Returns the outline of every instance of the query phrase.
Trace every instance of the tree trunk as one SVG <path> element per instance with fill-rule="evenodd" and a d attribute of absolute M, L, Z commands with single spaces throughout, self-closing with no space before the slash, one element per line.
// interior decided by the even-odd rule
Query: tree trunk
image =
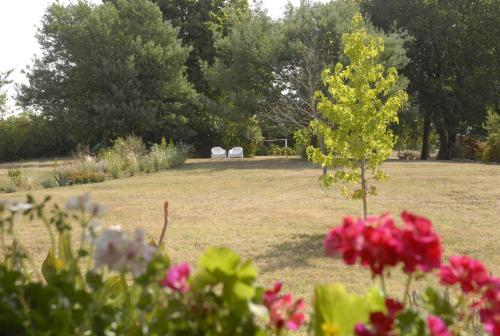
<path fill-rule="evenodd" d="M 365 174 L 366 166 L 366 162 L 364 157 L 360 162 L 361 178 L 362 189 L 363 211 L 363 216 L 366 221 L 367 218 L 367 183 Z"/>
<path fill-rule="evenodd" d="M 438 133 L 440 142 L 439 149 L 437 157 L 438 160 L 450 160 L 450 149 L 449 134 L 448 130 L 444 127 L 439 125 L 437 129 Z"/>
<path fill-rule="evenodd" d="M 326 155 L 326 151 L 324 147 L 324 143 L 323 138 L 319 138 L 319 144 L 320 150 L 323 155 Z M 328 173 L 328 168 L 326 165 L 322 167 L 323 171 L 323 176 L 326 176 Z"/>
<path fill-rule="evenodd" d="M 428 113 L 426 111 L 424 114 L 423 135 L 422 140 L 422 144 L 420 160 L 428 160 L 429 158 L 429 144 L 431 128 L 431 119 Z"/>

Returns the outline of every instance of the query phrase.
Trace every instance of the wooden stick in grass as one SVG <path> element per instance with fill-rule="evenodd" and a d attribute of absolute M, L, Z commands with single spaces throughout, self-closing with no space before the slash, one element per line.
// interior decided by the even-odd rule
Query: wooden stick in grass
<path fill-rule="evenodd" d="M 164 223 L 159 240 L 158 245 L 159 246 L 161 246 L 162 243 L 165 235 L 168 224 L 168 201 L 165 201 L 164 204 Z"/>

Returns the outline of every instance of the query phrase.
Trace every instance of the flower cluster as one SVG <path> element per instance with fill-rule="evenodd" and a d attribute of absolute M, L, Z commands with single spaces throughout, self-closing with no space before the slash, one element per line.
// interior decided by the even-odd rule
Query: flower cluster
<path fill-rule="evenodd" d="M 482 287 L 490 281 L 490 277 L 487 270 L 483 264 L 479 261 L 466 256 L 454 256 L 450 257 L 450 264 L 441 266 L 440 271 L 440 280 L 443 285 L 451 285 L 460 284 L 461 288 L 464 293 L 476 292 L 480 291 Z"/>
<path fill-rule="evenodd" d="M 482 298 L 483 305 L 479 312 L 480 318 L 487 332 L 494 336 L 500 336 L 500 278 L 491 278 L 486 288 L 484 294 Z"/>
<path fill-rule="evenodd" d="M 269 289 L 264 292 L 264 304 L 269 311 L 270 325 L 279 330 L 286 328 L 290 330 L 297 330 L 305 321 L 305 305 L 303 299 L 298 299 L 294 301 L 291 294 L 286 294 L 280 295 L 282 284 L 277 282 L 272 289 Z"/>
<path fill-rule="evenodd" d="M 361 265 L 370 268 L 374 276 L 382 274 L 387 267 L 395 266 L 399 263 L 403 263 L 403 270 L 407 273 L 411 273 L 418 269 L 423 272 L 427 272 L 440 266 L 441 258 L 441 244 L 439 236 L 433 231 L 431 222 L 426 219 L 404 211 L 401 216 L 406 225 L 402 229 L 396 226 L 393 219 L 389 215 L 373 216 L 365 220 L 346 217 L 342 226 L 332 229 L 325 238 L 324 245 L 327 255 L 334 256 L 340 252 L 345 263 L 349 265 L 355 264 L 359 258 Z"/>
<path fill-rule="evenodd" d="M 155 248 L 149 245 L 144 242 L 144 235 L 143 231 L 139 229 L 135 231 L 135 235 L 134 239 L 129 239 L 119 227 L 113 227 L 102 233 L 94 242 L 95 249 L 94 256 L 96 269 L 106 266 L 111 270 L 120 271 L 128 270 L 136 277 L 140 276 L 146 271 L 148 263 L 152 259 L 155 252 Z"/>
<path fill-rule="evenodd" d="M 366 325 L 359 323 L 356 325 L 355 330 L 357 336 L 378 336 L 391 335 L 397 315 L 403 310 L 403 305 L 397 301 L 392 299 L 386 299 L 387 314 L 380 312 L 375 312 L 370 314 L 370 321 L 371 329 Z"/>
<path fill-rule="evenodd" d="M 490 276 L 485 266 L 479 261 L 466 256 L 451 256 L 449 265 L 443 265 L 440 269 L 440 282 L 445 285 L 455 285 L 459 284 L 461 289 L 464 294 L 478 294 L 480 299 L 470 306 L 473 309 L 478 309 L 479 315 L 486 331 L 495 336 L 500 336 L 500 279 Z"/>
<path fill-rule="evenodd" d="M 182 263 L 171 267 L 168 271 L 165 278 L 161 280 L 160 285 L 164 287 L 170 288 L 171 290 L 180 292 L 184 293 L 188 291 L 189 289 L 188 279 L 191 273 L 191 269 L 188 263 Z"/>

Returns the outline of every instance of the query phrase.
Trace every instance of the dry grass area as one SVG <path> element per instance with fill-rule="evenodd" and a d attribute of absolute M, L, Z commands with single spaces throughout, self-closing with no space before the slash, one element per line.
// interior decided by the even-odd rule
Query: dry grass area
<path fill-rule="evenodd" d="M 171 222 L 167 232 L 167 251 L 176 262 L 186 260 L 193 263 L 204 249 L 212 245 L 224 245 L 234 249 L 246 258 L 253 258 L 260 271 L 262 284 L 269 285 L 279 279 L 285 282 L 286 289 L 298 294 L 310 296 L 314 284 L 341 280 L 354 290 L 360 291 L 373 284 L 367 271 L 344 266 L 341 261 L 324 258 L 322 240 L 329 227 L 338 225 L 345 214 L 360 215 L 361 202 L 343 199 L 336 188 L 326 190 L 319 187 L 317 181 L 320 170 L 298 159 L 272 158 L 271 157 L 229 161 L 189 160 L 183 168 L 153 174 L 113 180 L 98 184 L 32 191 L 39 198 L 48 194 L 53 195 L 55 201 L 62 202 L 71 195 L 91 192 L 94 199 L 108 205 L 109 211 L 105 219 L 105 225 L 120 225 L 127 229 L 143 227 L 150 238 L 157 238 L 162 228 L 162 202 L 169 199 L 171 206 Z M 385 163 L 384 167 L 391 177 L 390 181 L 379 183 L 379 196 L 370 198 L 369 209 L 371 213 L 391 212 L 396 215 L 405 208 L 430 218 L 443 238 L 446 254 L 467 254 L 483 260 L 494 274 L 500 275 L 500 166 L 469 163 L 444 163 L 438 162 L 395 161 Z M 47 238 L 42 227 L 25 224 L 19 227 L 19 232 L 38 261 L 42 261 L 47 245 Z M 392 291 L 398 291 L 403 286 L 400 276 L 394 274 L 390 283 Z M 0 194 L 1 198 L 22 199 L 24 193 Z M 0 175 L 5 175 L 7 167 L 0 167 Z"/>

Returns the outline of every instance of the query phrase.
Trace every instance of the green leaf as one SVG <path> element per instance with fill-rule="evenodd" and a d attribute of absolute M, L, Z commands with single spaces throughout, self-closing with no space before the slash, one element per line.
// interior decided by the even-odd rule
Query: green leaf
<path fill-rule="evenodd" d="M 42 274 L 47 282 L 50 283 L 54 276 L 64 268 L 64 261 L 56 257 L 52 250 L 49 250 L 49 251 L 43 263 L 42 264 Z"/>
<path fill-rule="evenodd" d="M 347 335 L 352 335 L 355 326 L 358 322 L 365 323 L 369 320 L 370 313 L 376 311 L 386 311 L 383 294 L 377 289 L 372 289 L 364 296 L 348 293 L 344 286 L 340 284 L 321 285 L 315 288 L 314 305 L 314 317 L 315 315 L 314 328 L 317 335 L 324 335 L 324 329 L 336 330 L 338 336 Z"/>
<path fill-rule="evenodd" d="M 420 336 L 427 335 L 426 328 L 426 324 L 424 318 L 417 312 L 410 310 L 406 310 L 398 314 L 396 321 L 396 326 L 399 330 L 401 336 Z"/>
<path fill-rule="evenodd" d="M 248 300 L 254 297 L 256 291 L 254 287 L 250 285 L 244 283 L 244 282 L 239 281 L 234 284 L 233 288 L 233 292 L 236 297 L 237 298 L 241 300 Z"/>
<path fill-rule="evenodd" d="M 216 270 L 218 270 L 227 275 L 235 274 L 236 268 L 240 262 L 241 258 L 235 253 L 229 249 L 224 247 L 211 247 L 200 257 L 199 262 L 199 267 L 207 270 L 213 272 Z"/>
<path fill-rule="evenodd" d="M 428 310 L 430 312 L 434 315 L 440 316 L 445 321 L 447 325 L 450 325 L 454 320 L 456 314 L 450 301 L 443 296 L 438 293 L 434 288 L 428 287 L 425 292 L 424 299 L 425 306 Z"/>
<path fill-rule="evenodd" d="M 73 255 L 71 247 L 71 238 L 69 232 L 64 232 L 59 235 L 58 245 L 59 253 L 59 258 L 65 262 L 65 263 L 69 263 L 73 261 Z"/>

